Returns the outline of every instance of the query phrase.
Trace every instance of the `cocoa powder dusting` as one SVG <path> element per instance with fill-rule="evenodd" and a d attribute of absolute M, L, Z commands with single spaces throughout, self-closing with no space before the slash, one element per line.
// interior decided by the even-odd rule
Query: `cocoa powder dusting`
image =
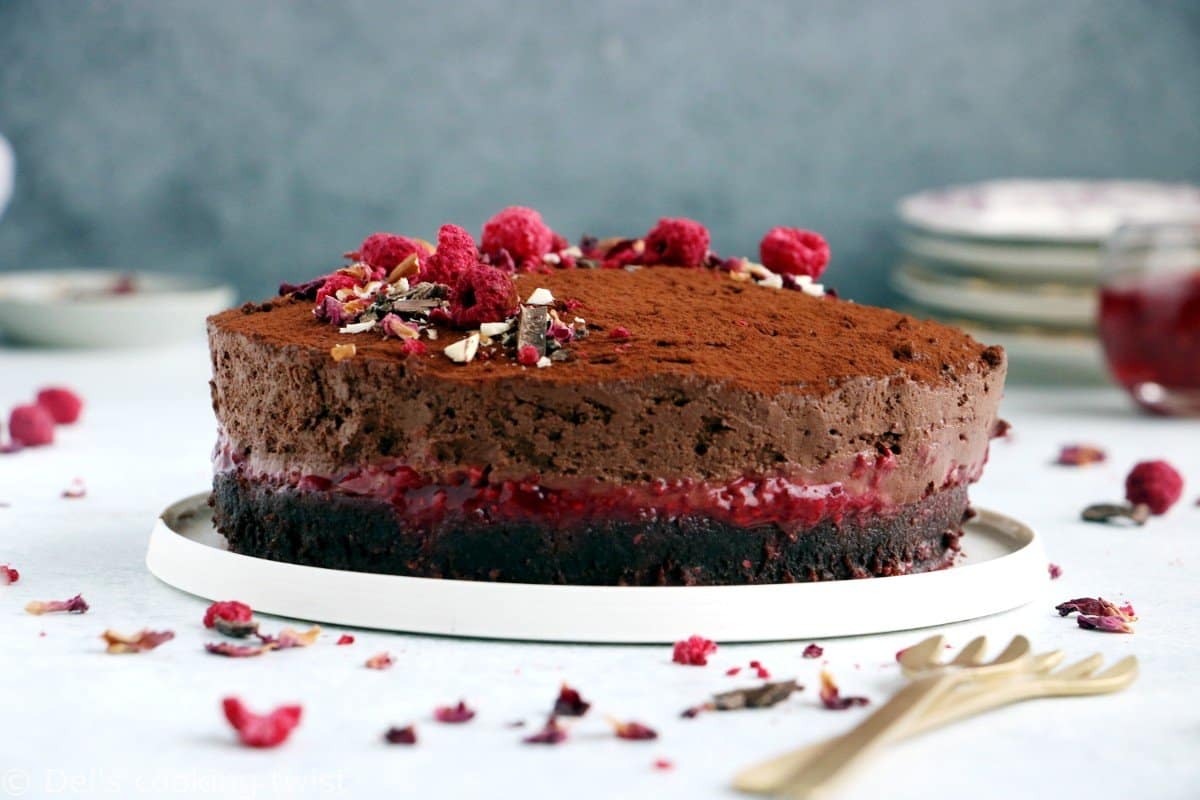
<path fill-rule="evenodd" d="M 526 379 L 544 384 L 578 385 L 593 382 L 641 378 L 654 373 L 703 377 L 765 394 L 823 394 L 849 378 L 903 376 L 927 385 L 944 385 L 965 372 L 987 372 L 1004 364 L 1002 349 L 986 347 L 955 328 L 917 319 L 890 310 L 736 282 L 724 274 L 707 270 L 661 267 L 636 270 L 565 270 L 543 275 L 518 275 L 517 290 L 522 299 L 539 287 L 548 288 L 559 301 L 577 301 L 580 305 L 571 313 L 585 318 L 594 335 L 570 344 L 573 357 L 548 369 L 525 369 L 510 355 L 479 360 L 467 365 L 454 364 L 435 346 L 423 355 L 405 356 L 400 342 L 369 333 L 346 335 L 312 317 L 310 302 L 281 299 L 258 306 L 259 314 L 231 309 L 211 319 L 216 327 L 278 345 L 294 345 L 328 353 L 335 343 L 356 344 L 358 359 L 404 362 L 408 370 L 468 384 L 524 373 Z M 633 337 L 616 345 L 607 333 L 621 326 Z M 439 341 L 453 341 L 457 334 L 448 329 L 440 332 Z"/>

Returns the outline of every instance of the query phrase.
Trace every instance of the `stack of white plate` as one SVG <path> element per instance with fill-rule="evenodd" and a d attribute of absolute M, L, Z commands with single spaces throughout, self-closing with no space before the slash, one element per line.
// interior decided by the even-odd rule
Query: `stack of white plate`
<path fill-rule="evenodd" d="M 898 202 L 904 257 L 893 273 L 893 284 L 915 311 L 962 326 L 982 341 L 1004 345 L 1009 354 L 1010 374 L 1019 379 L 1062 382 L 1099 381 L 1105 376 L 1101 350 L 1094 332 L 1102 243 L 1121 224 L 1132 221 L 1169 221 L 1200 216 L 1200 188 L 1188 185 L 1138 181 L 1095 181 L 1010 179 L 932 190 L 907 197 Z"/>

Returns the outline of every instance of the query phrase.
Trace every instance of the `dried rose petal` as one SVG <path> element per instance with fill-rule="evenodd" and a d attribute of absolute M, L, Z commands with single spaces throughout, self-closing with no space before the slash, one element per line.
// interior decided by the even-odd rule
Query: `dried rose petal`
<path fill-rule="evenodd" d="M 821 682 L 821 688 L 819 694 L 820 699 L 825 708 L 832 710 L 844 710 L 853 706 L 866 705 L 870 702 L 868 698 L 857 696 L 842 697 L 839 690 L 829 671 L 822 671 L 820 676 Z"/>
<path fill-rule="evenodd" d="M 253 611 L 249 605 L 236 601 L 219 601 L 211 604 L 205 611 L 203 623 L 206 628 L 213 628 L 218 617 L 228 621 L 247 622 L 252 619 Z"/>
<path fill-rule="evenodd" d="M 32 601 L 26 605 L 25 609 L 29 614 L 40 615 L 46 613 L 60 612 L 77 613 L 85 613 L 89 608 L 87 602 L 79 594 L 65 601 Z"/>
<path fill-rule="evenodd" d="M 1129 625 L 1127 619 L 1122 616 L 1096 616 L 1081 614 L 1077 617 L 1077 622 L 1080 628 L 1109 633 L 1134 633 L 1133 629 Z"/>
<path fill-rule="evenodd" d="M 719 646 L 713 641 L 697 635 L 693 635 L 687 639 L 676 642 L 673 649 L 673 662 L 685 665 L 703 666 L 707 665 L 709 656 L 717 652 Z"/>
<path fill-rule="evenodd" d="M 355 642 L 355 637 L 351 635 L 347 634 L 342 634 L 336 642 L 336 645 L 341 646 L 350 645 Z"/>
<path fill-rule="evenodd" d="M 657 732 L 653 729 L 641 723 L 635 721 L 621 722 L 614 720 L 609 720 L 612 726 L 615 734 L 618 738 L 629 740 L 651 740 L 659 738 Z"/>
<path fill-rule="evenodd" d="M 367 668 L 375 670 L 384 670 L 393 666 L 396 660 L 387 652 L 381 652 L 372 656 L 366 660 L 365 665 Z"/>
<path fill-rule="evenodd" d="M 101 637 L 107 644 L 106 652 L 110 654 L 118 654 L 137 653 L 152 650 L 164 643 L 173 639 L 175 634 L 171 631 L 153 631 L 144 629 L 133 635 L 124 635 L 110 629 L 104 632 Z"/>
<path fill-rule="evenodd" d="M 223 700 L 223 709 L 226 719 L 238 734 L 240 741 L 247 746 L 259 748 L 270 748 L 282 744 L 299 724 L 303 709 L 298 705 L 281 706 L 264 716 L 249 711 L 237 697 L 228 697 Z"/>
<path fill-rule="evenodd" d="M 415 745 L 418 742 L 414 724 L 403 727 L 392 727 L 387 730 L 384 735 L 385 741 L 390 744 Z"/>
<path fill-rule="evenodd" d="M 808 644 L 802 653 L 802 657 L 808 659 L 813 659 L 821 657 L 824 652 L 823 647 L 813 643 Z"/>
<path fill-rule="evenodd" d="M 1063 445 L 1054 464 L 1066 466 L 1086 466 L 1092 464 L 1105 462 L 1107 455 L 1104 450 L 1096 446 L 1085 444 Z"/>
<path fill-rule="evenodd" d="M 527 744 L 535 744 L 556 745 L 561 743 L 567 739 L 567 732 L 566 728 L 559 724 L 556 717 L 551 715 L 541 730 L 521 740 Z"/>
<path fill-rule="evenodd" d="M 211 654 L 234 658 L 255 657 L 274 649 L 273 645 L 266 644 L 258 645 L 239 645 L 228 642 L 206 643 L 205 650 Z"/>
<path fill-rule="evenodd" d="M 11 567 L 8 565 L 0 565 L 0 585 L 7 585 L 15 583 L 20 579 L 20 573 L 16 569 Z"/>
<path fill-rule="evenodd" d="M 464 723 L 470 720 L 475 716 L 476 712 L 465 704 L 465 702 L 460 700 L 456 706 L 445 706 L 437 707 L 434 712 L 434 718 L 438 721 L 444 723 Z"/>
<path fill-rule="evenodd" d="M 582 717 L 592 705 L 583 699 L 578 691 L 563 683 L 553 706 L 553 714 L 559 716 Z"/>
<path fill-rule="evenodd" d="M 1048 566 L 1048 570 L 1050 579 L 1055 580 L 1059 578 L 1063 573 L 1062 568 L 1058 565 L 1051 562 Z"/>
<path fill-rule="evenodd" d="M 1093 616 L 1110 616 L 1123 617 L 1129 621 L 1136 621 L 1137 617 L 1133 612 L 1132 606 L 1128 604 L 1120 607 L 1102 598 L 1085 598 L 1073 599 L 1057 605 L 1056 609 L 1061 616 L 1067 616 L 1073 612 Z"/>
<path fill-rule="evenodd" d="M 78 499 L 86 497 L 87 493 L 86 486 L 81 478 L 74 478 L 68 487 L 62 491 L 61 496 L 66 499 Z"/>
<path fill-rule="evenodd" d="M 316 642 L 321 632 L 321 628 L 315 625 L 306 631 L 300 632 L 290 628 L 283 629 L 277 637 L 259 634 L 260 639 L 267 645 L 271 645 L 275 649 L 286 649 L 309 646 Z"/>

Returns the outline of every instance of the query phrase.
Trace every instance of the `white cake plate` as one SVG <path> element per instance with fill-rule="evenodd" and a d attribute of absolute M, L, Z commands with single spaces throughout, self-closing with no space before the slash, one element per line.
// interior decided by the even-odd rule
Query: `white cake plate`
<path fill-rule="evenodd" d="M 239 600 L 264 613 L 333 624 L 404 632 L 517 640 L 612 643 L 666 643 L 697 633 L 722 642 L 807 639 L 866 634 L 934 626 L 1011 610 L 1041 596 L 1049 577 L 1042 543 L 1029 525 L 984 509 L 965 526 L 964 557 L 954 568 L 914 575 L 828 582 L 735 586 L 657 587 L 570 586 L 431 579 L 315 568 L 233 554 L 214 527 L 206 493 L 186 498 L 167 508 L 152 530 L 147 557 L 149 571 L 171 586 L 211 600 Z"/>

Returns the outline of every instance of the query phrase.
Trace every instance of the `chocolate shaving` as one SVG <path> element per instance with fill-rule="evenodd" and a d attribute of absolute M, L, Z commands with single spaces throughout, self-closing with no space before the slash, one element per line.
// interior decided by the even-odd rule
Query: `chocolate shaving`
<path fill-rule="evenodd" d="M 759 687 L 748 687 L 713 695 L 712 706 L 715 710 L 724 711 L 748 708 L 764 708 L 776 705 L 786 699 L 794 692 L 804 688 L 794 680 L 766 683 Z"/>
<path fill-rule="evenodd" d="M 1149 506 L 1142 504 L 1133 505 L 1123 504 L 1108 504 L 1102 503 L 1091 505 L 1084 509 L 1081 516 L 1084 521 L 1103 523 L 1112 523 L 1126 519 L 1139 526 L 1144 525 L 1151 515 Z"/>
<path fill-rule="evenodd" d="M 533 346 L 540 357 L 546 355 L 547 345 L 547 333 L 549 322 L 549 309 L 545 306 L 522 306 L 519 316 L 517 336 L 517 351 L 526 346 Z"/>

